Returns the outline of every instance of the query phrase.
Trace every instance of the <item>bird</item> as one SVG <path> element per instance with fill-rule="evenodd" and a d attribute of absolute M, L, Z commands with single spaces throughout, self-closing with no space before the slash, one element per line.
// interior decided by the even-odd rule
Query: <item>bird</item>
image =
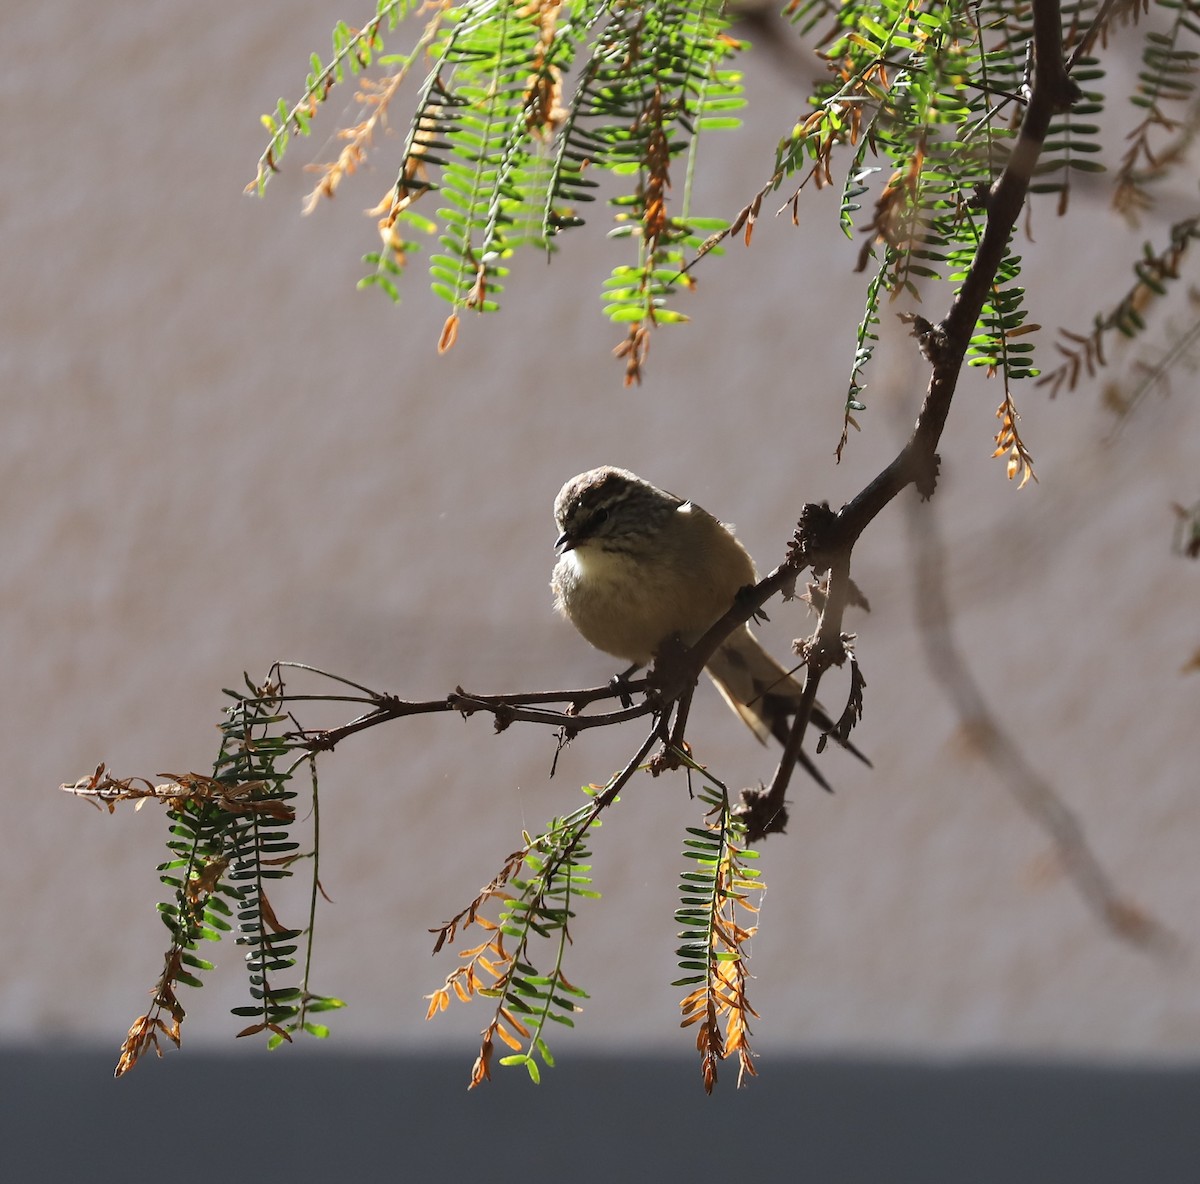
<path fill-rule="evenodd" d="M 630 664 L 627 674 L 650 663 L 664 642 L 673 637 L 690 647 L 732 606 L 739 591 L 757 582 L 755 562 L 730 528 L 693 502 L 659 488 L 627 470 L 607 464 L 576 475 L 563 485 L 554 502 L 557 559 L 550 582 L 556 608 L 591 645 Z M 746 624 L 734 629 L 707 660 L 706 671 L 728 705 L 763 743 L 771 735 L 784 744 L 804 686 L 768 653 Z M 814 706 L 812 721 L 825 732 L 832 732 L 833 722 L 819 704 Z M 798 761 L 826 790 L 830 786 L 803 752 Z M 866 762 L 856 747 L 839 738 L 839 742 Z"/>

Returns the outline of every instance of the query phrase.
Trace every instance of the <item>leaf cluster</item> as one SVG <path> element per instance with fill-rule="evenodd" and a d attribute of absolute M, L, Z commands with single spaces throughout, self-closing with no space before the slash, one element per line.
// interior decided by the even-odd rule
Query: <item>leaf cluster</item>
<path fill-rule="evenodd" d="M 199 988 L 213 965 L 196 953 L 200 941 L 216 942 L 231 932 L 243 948 L 251 1002 L 232 1010 L 248 1022 L 238 1036 L 267 1032 L 269 1048 L 291 1040 L 295 1033 L 328 1034 L 311 1016 L 345 1004 L 308 989 L 318 892 L 319 810 L 315 768 L 321 753 L 365 726 L 412 712 L 454 707 L 460 699 L 480 711 L 489 698 L 458 692 L 445 703 L 408 704 L 329 675 L 362 693 L 297 694 L 285 688 L 279 663 L 260 687 L 246 679 L 247 692 L 227 691 L 234 701 L 221 721 L 222 743 L 212 776 L 173 774 L 160 784 L 112 777 L 103 767 L 64 789 L 111 811 L 124 802 L 158 801 L 168 808 L 170 858 L 158 870 L 174 897 L 158 907 L 172 937 L 150 1011 L 136 1020 L 123 1047 L 118 1076 L 164 1037 L 178 1046 L 185 1012 L 177 987 Z M 752 1073 L 748 1020 L 754 1013 L 746 998 L 746 944 L 753 934 L 751 893 L 763 890 L 745 847 L 746 825 L 731 806 L 727 790 L 670 739 L 672 710 L 658 717 L 635 757 L 604 785 L 584 786 L 587 802 L 523 841 L 467 905 L 435 929 L 434 953 L 456 946 L 458 964 L 428 997 L 427 1019 L 446 1011 L 453 1000 L 487 999 L 492 1009 L 471 1074 L 471 1087 L 490 1079 L 493 1066 L 523 1067 L 534 1083 L 555 1063 L 548 1036 L 551 1023 L 572 1029 L 588 994 L 565 973 L 579 902 L 600 897 L 592 886 L 589 839 L 636 772 L 659 773 L 682 767 L 705 782 L 698 795 L 707 815 L 703 826 L 689 828 L 684 850 L 691 864 L 681 878 L 681 984 L 692 988 L 683 1003 L 683 1026 L 697 1025 L 705 1088 L 711 1090 L 721 1058 L 737 1055 L 740 1079 Z M 311 860 L 313 872 L 308 923 L 303 929 L 281 923 L 270 896 L 300 860 Z M 365 713 L 333 732 L 305 729 L 292 714 L 296 704 L 367 704 Z M 295 838 L 296 812 L 291 777 L 302 764 L 312 773 L 312 844 L 306 851 Z M 600 691 L 565 692 L 571 702 L 586 702 Z M 644 758 L 659 741 L 665 748 L 650 761 Z M 303 973 L 298 985 L 291 976 L 303 957 Z M 505 704 L 495 700 L 496 718 L 504 717 Z M 608 688 L 608 696 L 619 697 L 628 690 Z M 595 716 L 563 715 L 580 723 Z M 530 720 L 552 723 L 549 713 Z"/>
<path fill-rule="evenodd" d="M 931 282 L 960 286 L 981 243 L 991 189 L 1006 164 L 1029 92 L 1035 5 L 1030 1 L 791 0 L 784 11 L 802 36 L 817 35 L 826 72 L 778 145 L 770 178 L 731 223 L 692 214 L 690 194 L 700 133 L 737 126 L 742 82 L 728 59 L 744 46 L 729 35 L 729 18 L 713 0 L 529 1 L 520 5 L 443 1 L 420 10 L 426 23 L 407 51 L 383 54 L 383 46 L 412 4 L 382 0 L 361 31 L 338 25 L 329 62 L 314 58 L 302 97 L 265 118 L 272 136 L 252 187 L 260 193 L 293 132 L 308 134 L 315 109 L 338 83 L 376 62 L 385 74 L 358 89 L 368 116 L 340 134 L 346 143 L 313 194 L 328 194 L 361 161 L 399 86 L 419 61 L 426 69 L 413 103 L 395 182 L 376 210 L 383 242 L 363 282 L 399 298 L 398 280 L 423 239 L 438 238 L 429 266 L 433 292 L 451 306 L 438 343 L 444 350 L 455 342 L 464 312 L 496 310 L 517 248 L 551 250 L 559 233 L 584 224 L 584 212 L 609 183 L 616 223 L 609 237 L 631 241 L 635 255 L 615 268 L 603 287 L 604 310 L 627 334 L 615 352 L 624 359 L 626 383 L 640 380 L 653 326 L 686 320 L 673 298 L 691 283 L 695 262 L 743 228 L 748 243 L 765 197 L 791 181 L 793 219 L 803 186 L 840 184 L 842 232 L 862 238 L 857 267 L 870 273 L 845 398 L 840 457 L 861 412 L 884 296 L 924 300 Z M 1152 184 L 1182 160 L 1197 120 L 1184 112 L 1195 96 L 1200 0 L 1074 0 L 1059 7 L 1072 98 L 1052 115 L 1029 191 L 1054 197 L 1058 215 L 1067 214 L 1076 182 L 1104 173 L 1105 66 L 1098 52 L 1138 28 L 1143 62 L 1131 100 L 1141 114 L 1114 174 L 1114 204 L 1130 216 L 1151 206 Z M 1023 289 L 1018 282 L 1020 260 L 1011 242 L 971 341 L 970 362 L 1005 382 L 996 454 L 1009 456 L 1009 475 L 1027 480 L 1033 468 L 1017 433 L 1013 382 L 1037 375 Z M 682 201 L 671 198 L 683 163 Z"/>
<path fill-rule="evenodd" d="M 749 1040 L 749 1018 L 757 1015 L 747 999 L 747 944 L 758 928 L 740 915 L 756 916 L 758 908 L 749 895 L 765 891 L 757 870 L 746 865 L 758 855 L 745 847 L 746 825 L 735 815 L 724 787 L 704 786 L 698 797 L 710 808 L 706 827 L 689 827 L 683 855 L 690 861 L 688 870 L 681 873 L 680 902 L 675 919 L 684 926 L 676 953 L 685 975 L 672 985 L 692 987 L 681 1003 L 682 1027 L 696 1026 L 696 1042 L 705 1090 L 710 1094 L 716 1082 L 719 1062 L 735 1054 L 739 1063 L 739 1086 L 746 1076 L 756 1076 Z"/>
<path fill-rule="evenodd" d="M 197 953 L 202 941 L 215 943 L 231 931 L 244 950 L 250 1004 L 233 1008 L 233 1014 L 253 1021 L 238 1033 L 239 1037 L 266 1031 L 272 1048 L 301 1031 L 322 1038 L 329 1030 L 310 1016 L 343 1006 L 341 1000 L 313 993 L 307 985 L 317 890 L 317 834 L 307 853 L 293 837 L 296 792 L 290 788 L 295 744 L 279 730 L 290 718 L 278 711 L 282 682 L 256 687 L 247 681 L 250 694 L 226 691 L 234 699 L 221 724 L 222 742 L 212 775 L 170 775 L 157 786 L 142 778 L 112 778 L 101 764 L 92 776 L 62 788 L 114 811 L 119 802 L 156 800 L 168 808 L 170 858 L 159 865 L 160 880 L 173 894 L 157 908 L 171 938 L 161 973 L 152 992 L 152 1008 L 134 1021 L 123 1044 L 115 1075 L 122 1076 L 151 1048 L 161 1057 L 160 1036 L 179 1046 L 186 1010 L 177 991 L 180 986 L 198 989 L 214 964 Z M 267 887 L 289 876 L 298 859 L 310 859 L 313 871 L 308 924 L 300 930 L 279 921 L 268 895 Z M 300 982 L 286 980 L 296 970 L 301 943 L 305 946 Z M 314 769 L 313 814 L 317 803 Z"/>
<path fill-rule="evenodd" d="M 685 278 L 685 254 L 725 223 L 692 214 L 689 200 L 699 134 L 738 125 L 733 112 L 742 104 L 740 77 L 725 62 L 741 45 L 727 34 L 728 18 L 717 0 L 662 0 L 648 4 L 617 4 L 607 0 L 533 0 L 521 6 L 471 0 L 437 4 L 411 51 L 378 57 L 389 72 L 382 81 L 361 85 L 358 96 L 371 113 L 341 135 L 347 143 L 337 160 L 322 166 L 316 194 L 332 195 L 341 179 L 361 162 L 400 83 L 421 55 L 429 69 L 416 94 L 395 183 L 377 210 L 383 249 L 366 256 L 373 269 L 362 281 L 398 299 L 397 281 L 423 238 L 436 233 L 439 250 L 430 259 L 431 290 L 452 308 L 441 333 L 441 350 L 454 344 L 463 312 L 497 310 L 512 257 L 522 245 L 549 251 L 557 234 L 584 224 L 583 208 L 597 197 L 599 173 L 616 179 L 614 238 L 633 240 L 633 258 L 615 268 L 604 290 L 605 309 L 612 322 L 628 327 L 621 348 L 628 383 L 639 380 L 652 326 L 687 319 L 669 304 Z M 285 152 L 290 131 L 309 134 L 312 114 L 346 72 L 366 68 L 407 6 L 381 2 L 376 17 L 357 33 L 339 25 L 330 64 L 315 58 L 302 98 L 290 106 L 284 99 L 265 121 L 272 137 L 250 189 L 260 193 Z M 685 158 L 682 202 L 672 207 L 673 170 Z M 436 211 L 420 212 L 413 205 L 435 191 L 442 202 Z"/>
<path fill-rule="evenodd" d="M 562 819 L 553 820 L 547 830 L 510 855 L 497 875 L 464 910 L 436 929 L 435 953 L 454 938 L 459 928 L 477 926 L 489 935 L 484 942 L 458 951 L 461 964 L 448 975 L 444 984 L 429 996 L 428 1020 L 448 1008 L 452 996 L 465 1003 L 478 995 L 496 1001 L 492 1018 L 483 1031 L 481 1047 L 471 1075 L 471 1088 L 490 1078 L 497 1040 L 513 1051 L 498 1061 L 503 1066 L 524 1066 L 534 1084 L 540 1081 L 539 1059 L 548 1068 L 555 1063 L 544 1034 L 550 1021 L 571 1028 L 587 993 L 567 980 L 563 967 L 576 900 L 599 898 L 590 885 L 590 854 L 584 842 L 588 830 L 599 825 L 598 810 L 590 803 Z M 550 945 L 550 967 L 540 971 L 534 964 L 533 946 L 539 940 Z M 480 910 L 494 900 L 501 906 L 494 920 L 487 918 Z"/>

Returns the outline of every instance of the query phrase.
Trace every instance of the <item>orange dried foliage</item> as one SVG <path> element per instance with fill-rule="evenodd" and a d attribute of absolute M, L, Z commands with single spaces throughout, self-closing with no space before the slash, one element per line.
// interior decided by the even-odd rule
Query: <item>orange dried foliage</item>
<path fill-rule="evenodd" d="M 496 924 L 479 915 L 479 909 L 491 899 L 509 900 L 512 896 L 504 890 L 505 885 L 522 865 L 529 848 L 523 848 L 507 856 L 500 871 L 478 894 L 472 902 L 447 922 L 428 931 L 438 936 L 432 953 L 436 955 L 446 943 L 453 940 L 460 926 L 464 929 L 475 923 L 488 932 L 498 929 Z M 497 938 L 498 943 L 503 938 Z"/>
<path fill-rule="evenodd" d="M 121 1048 L 121 1054 L 113 1076 L 118 1078 L 133 1068 L 142 1054 L 152 1047 L 157 1057 L 162 1058 L 162 1051 L 158 1039 L 160 1033 L 172 1041 L 178 1048 L 180 1044 L 179 1027 L 178 1021 L 169 1026 L 157 1015 L 144 1015 L 137 1018 L 131 1027 Z"/>
<path fill-rule="evenodd" d="M 474 924 L 493 935 L 486 941 L 458 952 L 464 963 L 448 974 L 443 985 L 428 996 L 427 1021 L 449 1008 L 451 996 L 466 1004 L 479 993 L 501 991 L 512 968 L 513 957 L 504 947 L 504 937 L 496 923 L 480 915 L 479 910 L 490 901 L 508 901 L 512 896 L 503 889 L 508 881 L 523 864 L 527 851 L 522 849 L 509 855 L 499 873 L 482 889 L 471 903 L 447 922 L 429 932 L 437 934 L 433 952 L 438 953 L 446 943 L 453 941 L 460 927 L 465 929 Z M 490 1051 L 485 1049 L 475 1067 L 484 1075 L 477 1080 L 473 1077 L 472 1086 L 490 1075 L 486 1067 L 490 1061 Z"/>
<path fill-rule="evenodd" d="M 504 948 L 502 934 L 498 934 L 491 941 L 459 952 L 459 957 L 466 962 L 447 975 L 444 985 L 426 997 L 429 1001 L 426 1017 L 427 1021 L 449 1007 L 451 991 L 460 1002 L 467 1003 L 479 993 L 502 989 L 512 968 L 512 957 Z M 482 977 L 479 971 L 488 977 Z"/>
<path fill-rule="evenodd" d="M 60 787 L 64 791 L 88 800 L 112 813 L 120 801 L 134 800 L 139 808 L 145 800 L 158 800 L 173 810 L 183 810 L 187 805 L 213 803 L 230 814 L 259 814 L 285 821 L 294 820 L 294 808 L 276 799 L 265 799 L 254 796 L 269 787 L 269 782 L 258 780 L 231 784 L 199 773 L 174 774 L 160 773 L 168 782 L 155 785 L 145 778 L 135 777 L 120 779 L 108 774 L 102 762 L 91 775 Z"/>
<path fill-rule="evenodd" d="M 322 196 L 332 198 L 343 179 L 352 174 L 365 159 L 376 130 L 387 126 L 387 110 L 414 63 L 422 56 L 415 49 L 393 73 L 378 81 L 361 77 L 354 100 L 371 110 L 367 117 L 351 127 L 339 130 L 336 137 L 346 143 L 335 161 L 306 166 L 308 170 L 320 173 L 322 178 L 304 201 L 303 213 L 312 213 Z M 449 6 L 449 0 L 432 5 L 434 12 L 423 32 L 419 44 L 429 44 Z M 373 49 L 380 46 L 375 37 L 375 28 L 370 29 L 363 43 Z M 320 101 L 324 101 L 332 84 L 330 80 Z M 360 63 L 366 65 L 365 58 L 360 57 Z"/>
<path fill-rule="evenodd" d="M 447 317 L 438 340 L 437 350 L 439 354 L 443 354 L 452 348 L 457 339 L 459 324 L 459 318 L 456 313 L 452 313 Z"/>
<path fill-rule="evenodd" d="M 473 1066 L 471 1077 L 468 1088 L 472 1089 L 486 1080 L 491 1080 L 491 1062 L 494 1051 L 494 1042 L 491 1036 L 495 1026 L 494 1024 L 484 1031 L 480 1052 Z"/>
<path fill-rule="evenodd" d="M 527 131 L 545 141 L 551 140 L 566 115 L 566 111 L 561 102 L 562 92 L 561 71 L 555 66 L 547 64 L 547 54 L 553 43 L 563 0 L 535 0 L 517 11 L 519 16 L 531 18 L 538 30 L 538 43 L 524 97 Z"/>
<path fill-rule="evenodd" d="M 277 1024 L 263 1021 L 251 1025 L 241 1030 L 235 1034 L 235 1038 L 240 1038 L 257 1034 L 264 1031 L 269 1031 L 285 1040 L 289 1043 L 293 1043 L 292 1036 L 285 1030 Z"/>
<path fill-rule="evenodd" d="M 925 155 L 924 143 L 918 146 L 905 168 L 894 172 L 877 199 L 872 220 L 865 229 L 868 236 L 860 252 L 856 267 L 858 271 L 865 270 L 871 247 L 880 241 L 905 258 L 914 248 L 920 245 L 922 231 L 926 226 L 920 199 L 921 178 Z M 893 295 L 898 294 L 902 287 L 897 286 Z"/>
<path fill-rule="evenodd" d="M 1018 488 L 1022 488 L 1031 478 L 1036 482 L 1037 478 L 1033 468 L 1032 457 L 1022 442 L 1017 429 L 1017 423 L 1020 417 L 1010 397 L 1007 395 L 996 411 L 997 418 L 1001 419 L 1002 425 L 995 437 L 997 447 L 992 456 L 997 457 L 1007 453 L 1006 471 L 1009 481 L 1021 475 Z"/>
<path fill-rule="evenodd" d="M 747 998 L 746 984 L 748 977 L 745 947 L 756 931 L 756 927 L 745 927 L 737 923 L 734 914 L 740 908 L 754 914 L 758 909 L 744 896 L 745 881 L 740 878 L 735 849 L 731 847 L 718 872 L 718 891 L 725 903 L 713 921 L 706 981 L 688 994 L 680 1003 L 683 1028 L 698 1024 L 696 1047 L 701 1056 L 701 1072 L 705 1091 L 710 1094 L 717 1080 L 719 1063 L 736 1053 L 739 1063 L 739 1088 L 747 1075 L 756 1076 L 749 1040 L 750 1036 L 749 1017 L 758 1017 Z"/>
<path fill-rule="evenodd" d="M 264 923 L 273 933 L 282 933 L 290 928 L 282 924 L 278 919 L 265 893 L 260 890 L 257 897 Z"/>
<path fill-rule="evenodd" d="M 157 1056 L 161 1058 L 162 1052 L 159 1042 L 159 1034 L 163 1035 L 177 1047 L 181 1044 L 180 1027 L 186 1013 L 175 992 L 175 983 L 182 969 L 182 948 L 173 945 L 166 955 L 163 973 L 153 992 L 153 1004 L 150 1012 L 138 1017 L 130 1028 L 122 1045 L 114 1076 L 120 1077 L 134 1067 L 143 1053 L 152 1048 Z M 163 1018 L 163 1011 L 172 1018 L 169 1025 Z"/>
<path fill-rule="evenodd" d="M 649 351 L 649 331 L 646 320 L 631 325 L 625 340 L 614 347 L 613 354 L 619 358 L 625 357 L 626 363 L 624 382 L 626 387 L 642 383 L 642 368 Z"/>
<path fill-rule="evenodd" d="M 400 214 L 431 190 L 428 168 L 425 158 L 431 144 L 436 138 L 436 122 L 442 108 L 432 104 L 427 110 L 424 125 L 415 131 L 408 157 L 403 162 L 396 182 L 385 198 L 376 206 L 366 211 L 369 216 L 380 216 L 378 227 L 384 246 L 392 250 L 398 264 L 404 265 L 402 240 L 395 230 L 395 224 Z"/>
<path fill-rule="evenodd" d="M 662 89 L 656 86 L 646 110 L 640 115 L 639 123 L 647 126 L 649 131 L 644 161 L 648 176 L 643 191 L 642 234 L 652 258 L 659 242 L 668 228 L 666 193 L 671 185 L 669 172 L 670 152 L 664 117 Z"/>
<path fill-rule="evenodd" d="M 223 858 L 211 859 L 202 866 L 198 873 L 187 882 L 186 889 L 188 900 L 194 904 L 199 902 L 212 893 L 227 868 L 229 863 L 228 859 Z"/>

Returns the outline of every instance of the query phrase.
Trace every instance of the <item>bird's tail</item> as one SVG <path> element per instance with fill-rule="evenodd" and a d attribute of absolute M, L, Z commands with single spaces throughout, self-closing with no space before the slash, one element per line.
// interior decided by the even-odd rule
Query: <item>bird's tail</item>
<path fill-rule="evenodd" d="M 720 693 L 732 709 L 764 743 L 769 735 L 785 744 L 790 731 L 792 719 L 803 691 L 803 684 L 787 672 L 762 646 L 746 626 L 734 631 L 711 656 L 706 669 Z M 850 742 L 839 738 L 833 731 L 834 723 L 819 703 L 814 705 L 811 721 L 824 732 L 828 733 L 842 746 L 869 765 L 869 759 Z M 806 753 L 802 752 L 797 761 L 826 789 L 831 788 Z"/>

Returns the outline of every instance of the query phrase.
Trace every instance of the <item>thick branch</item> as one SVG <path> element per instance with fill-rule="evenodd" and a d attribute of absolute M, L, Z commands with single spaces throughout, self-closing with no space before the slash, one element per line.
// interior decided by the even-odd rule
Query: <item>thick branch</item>
<path fill-rule="evenodd" d="M 822 521 L 818 538 L 801 539 L 800 553 L 790 557 L 793 564 L 801 560 L 831 570 L 828 592 L 808 655 L 806 694 L 792 735 L 802 737 L 820 679 L 831 664 L 840 663 L 845 652 L 841 640 L 852 549 L 867 526 L 911 482 L 926 499 L 933 495 L 937 474 L 937 448 L 947 420 L 970 339 L 991 290 L 1027 193 L 1053 115 L 1069 108 L 1078 91 L 1067 75 L 1062 52 L 1061 15 L 1058 0 L 1034 0 L 1034 70 L 1027 108 L 1011 156 L 988 196 L 985 229 L 970 269 L 944 320 L 937 326 L 920 323 L 921 348 L 933 366 L 929 386 L 912 434 L 895 459 L 829 521 Z M 791 774 L 780 767 L 768 793 L 747 799 L 748 811 L 763 824 L 763 834 L 782 827 L 784 794 Z M 774 574 L 756 588 L 747 615 L 760 605 L 757 595 L 767 582 L 784 585 Z"/>
<path fill-rule="evenodd" d="M 911 438 L 892 463 L 838 514 L 844 545 L 851 547 L 868 524 L 908 483 L 916 481 L 924 496 L 931 496 L 936 475 L 936 448 L 942 434 L 972 333 L 990 292 L 1021 209 L 1053 115 L 1068 109 L 1078 92 L 1067 75 L 1062 56 L 1061 18 L 1058 0 L 1034 0 L 1034 73 L 1027 108 L 1008 164 L 988 194 L 985 230 L 971 267 L 945 319 L 922 335 L 922 345 L 933 366 L 929 387 Z"/>

